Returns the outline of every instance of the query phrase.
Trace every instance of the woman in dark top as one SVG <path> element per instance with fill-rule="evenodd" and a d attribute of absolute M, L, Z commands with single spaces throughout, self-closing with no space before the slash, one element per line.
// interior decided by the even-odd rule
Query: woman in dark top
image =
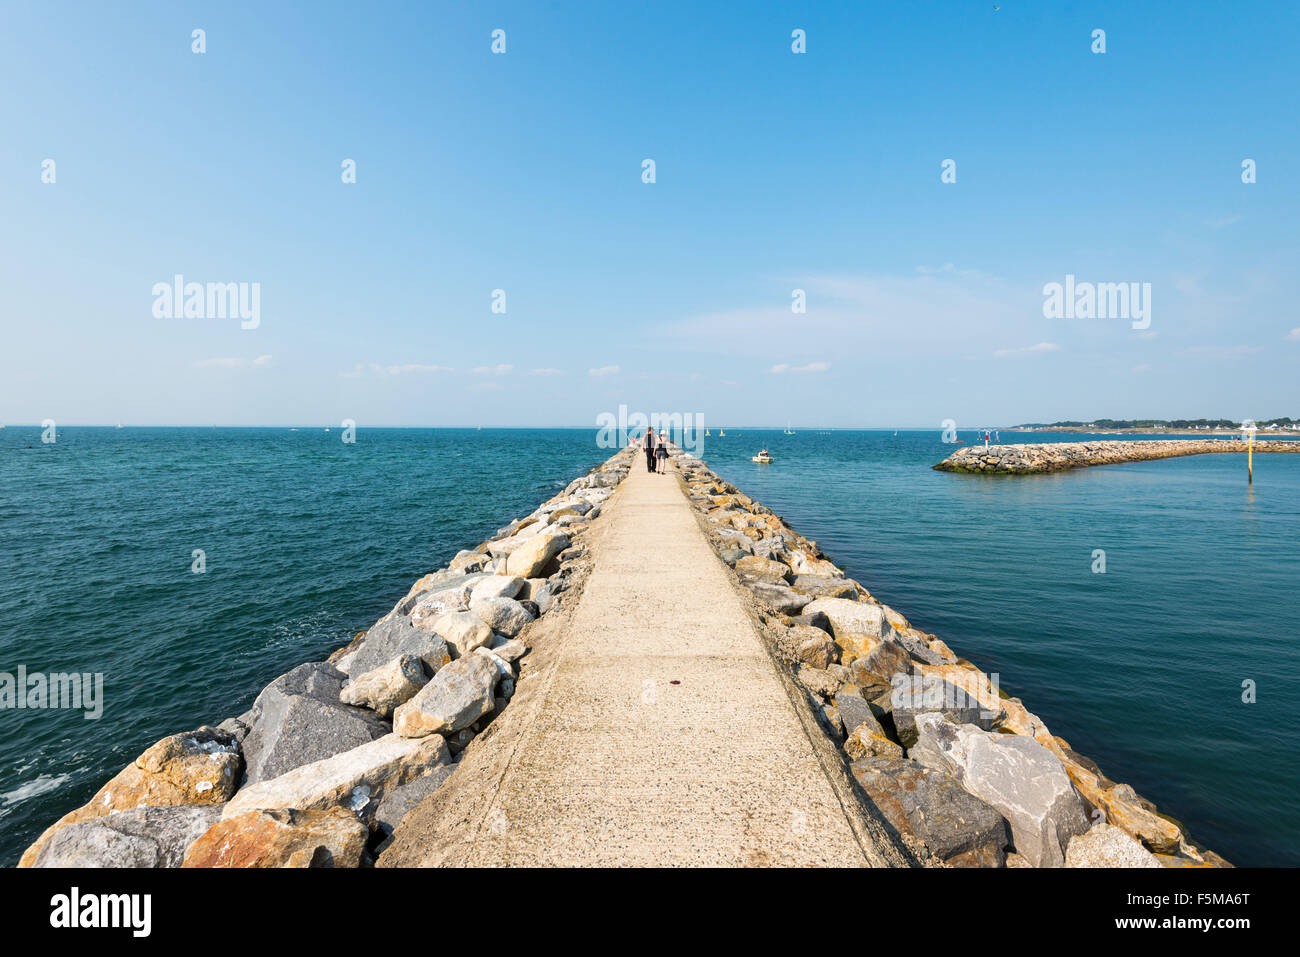
<path fill-rule="evenodd" d="M 656 448 L 657 470 L 660 474 L 666 474 L 666 464 L 668 459 L 667 436 L 665 432 L 661 432 L 658 439 L 658 443 Z"/>

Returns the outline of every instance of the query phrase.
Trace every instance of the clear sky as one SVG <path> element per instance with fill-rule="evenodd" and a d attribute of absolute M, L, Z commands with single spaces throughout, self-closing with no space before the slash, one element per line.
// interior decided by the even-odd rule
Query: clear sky
<path fill-rule="evenodd" d="M 1281 2 L 639 3 L 124 3 L 6 0 L 0 11 L 0 422 L 154 424 L 591 425 L 602 410 L 702 412 L 711 425 L 936 426 L 947 417 L 967 426 L 1099 417 L 1300 416 L 1300 236 L 1299 3 Z M 1046 319 L 1043 287 L 1070 274 L 1080 281 L 1151 283 L 1151 326 L 1139 332 L 1125 319 Z M 260 283 L 260 325 L 219 318 L 155 318 L 153 286 L 181 274 L 187 281 Z M 792 53 L 792 30 L 806 30 L 806 54 Z M 806 290 L 807 312 L 791 311 L 793 289 Z M 492 54 L 492 30 L 505 30 L 506 53 Z M 1242 160 L 1255 160 L 1257 182 L 1242 183 Z M 956 183 L 940 182 L 944 160 L 956 161 Z M 506 291 L 506 313 L 491 311 L 493 289 Z M 191 52 L 195 28 L 206 30 L 206 53 Z M 342 183 L 343 160 L 356 161 L 356 183 Z M 1105 30 L 1106 53 L 1092 53 L 1094 29 Z M 645 158 L 654 159 L 656 183 L 641 181 Z M 44 160 L 54 159 L 55 183 L 42 182 Z"/>

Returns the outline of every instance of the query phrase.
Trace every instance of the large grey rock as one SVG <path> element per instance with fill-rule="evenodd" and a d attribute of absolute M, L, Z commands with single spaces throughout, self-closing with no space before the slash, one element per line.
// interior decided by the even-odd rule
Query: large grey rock
<path fill-rule="evenodd" d="M 511 552 L 507 559 L 505 571 L 510 575 L 531 578 L 540 576 L 556 556 L 569 547 L 572 539 L 565 531 L 546 531 L 527 539 L 522 546 Z"/>
<path fill-rule="evenodd" d="M 845 579 L 830 576 L 799 574 L 794 579 L 790 586 L 797 592 L 819 598 L 841 598 L 850 600 L 856 597 L 858 592 L 855 584 Z"/>
<path fill-rule="evenodd" d="M 429 675 L 421 658 L 408 654 L 392 660 L 387 664 L 358 676 L 345 685 L 341 693 L 342 702 L 368 708 L 383 717 L 389 717 L 395 708 L 415 695 L 428 679 Z"/>
<path fill-rule="evenodd" d="M 776 626 L 775 633 L 778 650 L 783 658 L 792 662 L 802 662 L 815 668 L 824 669 L 838 661 L 838 648 L 824 631 L 807 625 L 794 623 L 784 627 Z"/>
<path fill-rule="evenodd" d="M 379 622 L 369 631 L 356 651 L 339 659 L 336 663 L 339 669 L 349 675 L 358 676 L 385 665 L 404 655 L 415 655 L 423 660 L 430 673 L 434 673 L 452 658 L 447 642 L 437 632 L 414 627 L 410 618 L 405 616 L 393 616 Z"/>
<path fill-rule="evenodd" d="M 900 645 L 915 659 L 921 662 L 932 665 L 940 665 L 951 664 L 953 659 L 946 657 L 938 651 L 933 649 L 927 644 L 909 634 L 907 629 L 902 630 L 891 628 L 889 637 Z"/>
<path fill-rule="evenodd" d="M 529 623 L 535 619 L 518 601 L 508 598 L 492 598 L 480 602 L 473 608 L 473 612 L 494 631 L 512 637 L 516 635 Z"/>
<path fill-rule="evenodd" d="M 389 791 L 379 803 L 372 823 L 381 834 L 388 836 L 411 810 L 439 788 L 455 770 L 458 765 L 452 764 L 444 764 L 415 780 Z"/>
<path fill-rule="evenodd" d="M 833 635 L 839 641 L 856 636 L 884 637 L 889 628 L 881 606 L 870 602 L 861 602 L 843 598 L 820 598 L 803 607 L 803 614 L 825 614 L 831 625 Z"/>
<path fill-rule="evenodd" d="M 471 592 L 469 603 L 471 610 L 477 604 L 488 599 L 501 597 L 508 598 L 516 598 L 524 586 L 524 579 L 517 576 L 505 575 L 494 575 L 483 579 L 476 583 Z"/>
<path fill-rule="evenodd" d="M 387 724 L 373 712 L 343 704 L 340 699 L 344 674 L 326 663 L 311 663 L 302 666 L 277 679 L 258 696 L 251 711 L 254 718 L 242 745 L 247 784 L 281 775 L 294 768 L 330 757 L 385 735 L 389 730 Z"/>
<path fill-rule="evenodd" d="M 490 641 L 493 634 L 491 627 L 472 611 L 447 612 L 433 623 L 433 631 L 445 640 L 453 658 L 462 657 Z"/>
<path fill-rule="evenodd" d="M 490 575 L 489 571 L 460 576 L 452 581 L 418 593 L 398 607 L 401 612 L 410 616 L 411 624 L 420 629 L 429 630 L 432 622 L 447 612 L 467 610 L 474 585 Z"/>
<path fill-rule="evenodd" d="M 115 812 L 92 820 L 70 824 L 59 830 L 45 843 L 32 866 L 39 868 L 67 867 L 78 868 L 162 868 L 179 867 L 189 846 L 218 820 L 222 811 L 221 805 L 182 805 L 163 807 L 143 807 Z"/>
<path fill-rule="evenodd" d="M 936 856 L 954 866 L 979 867 L 1001 867 L 1005 861 L 1005 850 L 1010 840 L 1005 819 L 993 807 L 963 789 L 951 775 L 899 758 L 864 757 L 852 763 L 851 768 L 854 777 L 872 802 L 897 831 L 912 836 L 929 848 Z"/>
<path fill-rule="evenodd" d="M 911 673 L 913 669 L 912 659 L 904 649 L 890 638 L 877 638 L 866 635 L 835 639 L 840 645 L 849 664 L 854 681 L 861 686 L 878 683 L 892 684 Z"/>
<path fill-rule="evenodd" d="M 1159 868 L 1163 866 L 1158 859 L 1137 840 L 1119 828 L 1100 821 L 1085 834 L 1073 836 L 1070 840 L 1065 859 L 1065 866 L 1069 868 Z"/>
<path fill-rule="evenodd" d="M 548 580 L 547 584 L 543 585 L 532 592 L 529 597 L 538 607 L 540 613 L 544 614 L 548 613 L 555 603 L 555 597 L 558 591 Z"/>
<path fill-rule="evenodd" d="M 390 734 L 350 750 L 295 769 L 277 777 L 244 787 L 223 808 L 223 820 L 254 809 L 326 810 L 338 806 L 363 816 L 372 815 L 383 796 L 390 790 L 410 782 L 438 766 L 451 763 L 450 753 L 443 738 L 435 735 L 415 739 Z"/>
<path fill-rule="evenodd" d="M 890 697 L 890 707 L 899 742 L 910 749 L 917 741 L 916 716 L 923 713 L 939 713 L 955 725 L 970 724 L 986 731 L 991 730 L 999 714 L 987 712 L 981 703 L 962 688 L 935 675 L 896 676 Z"/>
<path fill-rule="evenodd" d="M 916 761 L 951 774 L 966 790 L 995 808 L 1010 824 L 1015 851 L 1036 867 L 1058 867 L 1065 863 L 1065 851 L 1072 836 L 1087 832 L 1089 824 L 1082 802 L 1058 758 L 1033 739 L 1015 734 L 988 733 L 972 725 L 955 725 L 936 713 L 924 713 L 915 717 L 919 743 L 909 753 Z"/>
<path fill-rule="evenodd" d="M 809 596 L 796 593 L 787 586 L 766 580 L 745 580 L 746 585 L 762 603 L 780 614 L 795 615 L 812 600 Z"/>
<path fill-rule="evenodd" d="M 846 734 L 850 733 L 866 721 L 879 728 L 879 723 L 866 698 L 858 692 L 845 689 L 835 693 L 834 701 L 840 715 Z"/>
<path fill-rule="evenodd" d="M 494 708 L 494 689 L 501 675 L 497 665 L 485 656 L 471 653 L 448 664 L 412 699 L 399 707 L 394 713 L 394 730 L 402 736 L 415 738 L 430 734 L 450 735 L 468 727 Z"/>

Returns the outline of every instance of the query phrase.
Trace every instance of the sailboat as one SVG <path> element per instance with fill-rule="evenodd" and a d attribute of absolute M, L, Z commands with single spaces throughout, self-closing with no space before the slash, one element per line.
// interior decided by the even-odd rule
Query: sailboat
<path fill-rule="evenodd" d="M 708 428 L 706 426 L 705 436 L 708 437 L 710 436 L 710 432 Z"/>
<path fill-rule="evenodd" d="M 117 429 L 122 429 L 123 427 L 122 423 L 119 421 L 116 426 Z"/>
<path fill-rule="evenodd" d="M 792 435 L 797 434 L 791 430 L 789 420 L 787 426 L 784 432 L 785 435 Z"/>
<path fill-rule="evenodd" d="M 721 429 L 720 428 L 719 435 L 721 437 L 725 437 L 725 431 Z"/>

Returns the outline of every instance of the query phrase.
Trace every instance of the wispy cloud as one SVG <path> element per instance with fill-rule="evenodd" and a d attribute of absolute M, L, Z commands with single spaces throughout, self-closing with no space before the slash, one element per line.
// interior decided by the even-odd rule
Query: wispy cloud
<path fill-rule="evenodd" d="M 557 376 L 565 374 L 563 370 L 552 368 L 537 368 L 539 369 L 534 369 L 528 374 L 534 376 Z"/>
<path fill-rule="evenodd" d="M 1239 214 L 1233 214 L 1221 218 L 1208 220 L 1206 221 L 1206 225 L 1212 229 L 1217 230 L 1239 222 L 1243 217 Z"/>
<path fill-rule="evenodd" d="M 998 358 L 1010 358 L 1062 351 L 1062 346 L 1056 343 L 1046 342 L 1041 342 L 1033 345 L 1019 348 L 1002 349 L 994 351 L 994 356 Z"/>
<path fill-rule="evenodd" d="M 602 377 L 617 374 L 621 371 L 619 366 L 615 365 L 609 365 L 601 367 L 589 369 L 589 375 L 593 377 Z"/>
<path fill-rule="evenodd" d="M 829 371 L 831 365 L 827 362 L 821 361 L 817 361 L 798 366 L 791 366 L 785 363 L 773 365 L 768 371 L 773 374 L 782 374 L 789 372 L 800 374 L 818 373 Z"/>
<path fill-rule="evenodd" d="M 1233 346 L 1222 346 L 1214 345 L 1190 347 L 1183 352 L 1188 355 L 1207 357 L 1218 359 L 1239 359 L 1261 351 L 1263 347 L 1242 344 Z"/>
<path fill-rule="evenodd" d="M 265 367 L 271 364 L 272 356 L 268 354 L 251 359 L 239 357 L 219 357 L 193 361 L 192 365 L 197 368 L 237 368 L 252 365 Z"/>
<path fill-rule="evenodd" d="M 1007 334 L 1043 322 L 1041 288 L 1031 283 L 1014 285 L 980 271 L 947 264 L 938 267 L 921 265 L 905 275 L 791 274 L 774 279 L 770 297 L 735 308 L 672 319 L 650 327 L 655 338 L 691 342 L 696 349 L 769 361 L 773 342 L 833 342 L 847 354 L 888 350 L 894 355 L 947 353 L 955 355 L 987 342 L 991 330 Z M 803 289 L 807 296 L 807 313 L 792 313 L 790 289 Z M 792 371 L 792 364 L 783 362 L 786 372 Z"/>
<path fill-rule="evenodd" d="M 1300 327 L 1296 327 L 1287 334 L 1285 338 L 1292 341 L 1300 341 Z"/>
<path fill-rule="evenodd" d="M 513 365 L 507 364 L 500 364 L 493 366 L 482 366 L 476 367 L 471 370 L 474 375 L 494 375 L 498 376 L 509 375 L 513 370 Z"/>
<path fill-rule="evenodd" d="M 455 372 L 453 368 L 439 365 L 410 363 L 385 365 L 371 362 L 372 363 L 358 363 L 352 371 L 339 373 L 340 377 L 349 378 L 358 378 L 367 374 L 394 376 L 412 374 L 442 374 Z"/>

